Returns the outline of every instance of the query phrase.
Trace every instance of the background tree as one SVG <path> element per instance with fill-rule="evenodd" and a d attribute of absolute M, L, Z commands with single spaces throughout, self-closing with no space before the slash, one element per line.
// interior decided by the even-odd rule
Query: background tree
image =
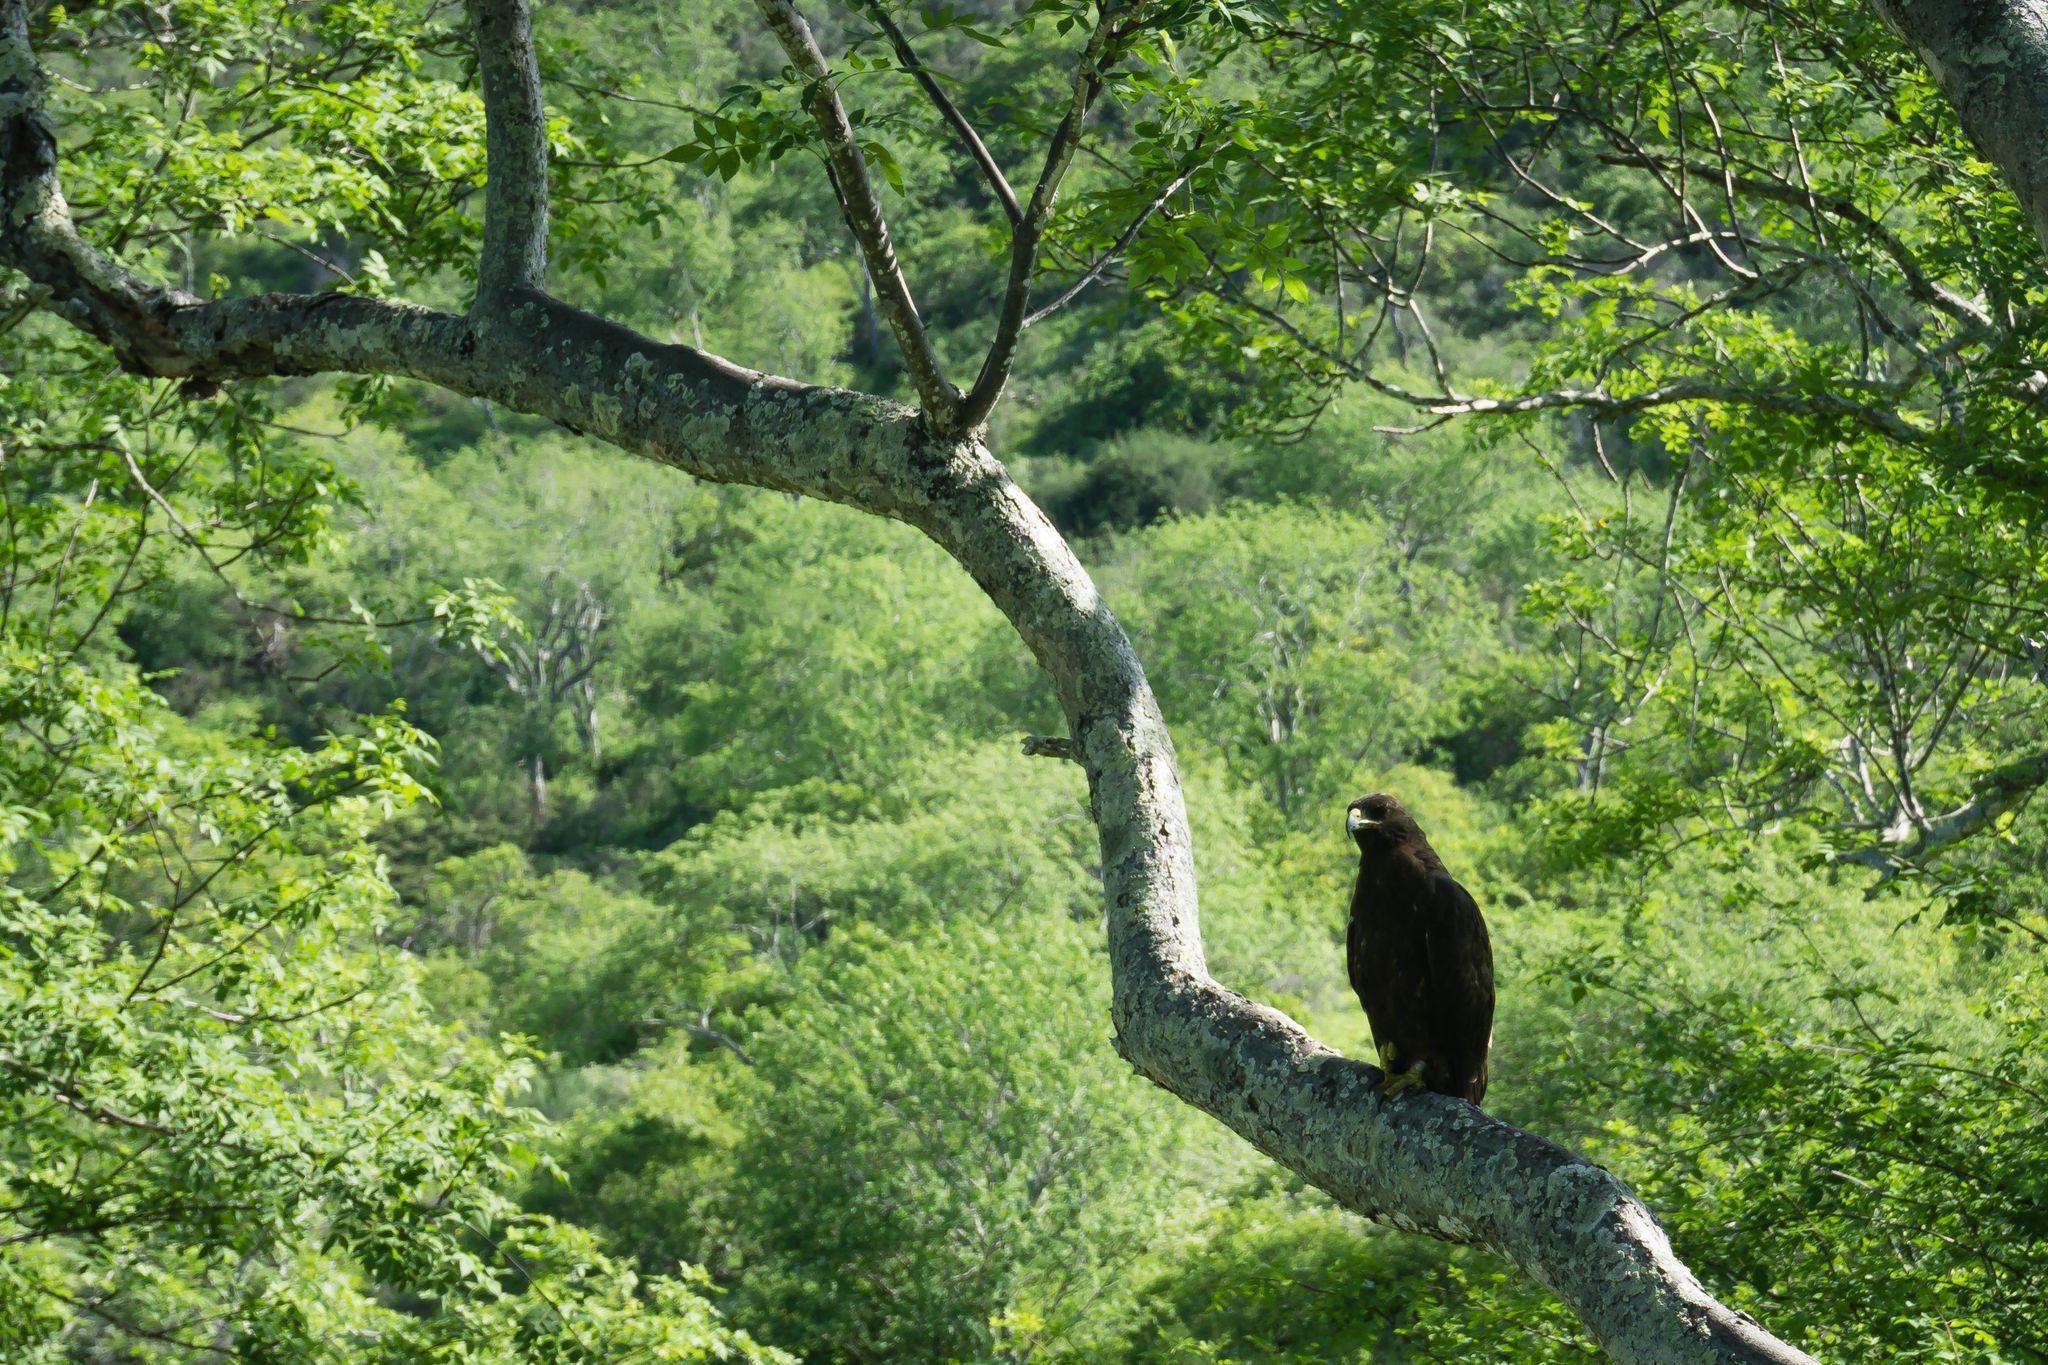
<path fill-rule="evenodd" d="M 200 573 L 236 608 L 229 634 L 247 648 L 290 628 L 293 663 L 346 662 L 379 645 L 364 619 L 313 614 L 263 594 L 266 576 L 314 553 L 322 538 L 336 471 L 303 452 L 250 439 L 266 407 L 195 408 L 120 375 L 78 380 L 75 353 L 55 350 L 14 369 L 1 397 L 9 435 L 0 480 L 9 545 L 0 578 L 4 622 L 5 952 L 0 955 L 0 1167 L 8 1193 L 0 1221 L 0 1346 L 11 1359 L 212 1359 L 232 1350 L 309 1360 L 440 1358 L 526 1360 L 644 1350 L 663 1360 L 770 1357 L 717 1319 L 693 1273 L 642 1280 L 574 1229 L 522 1213 L 509 1195 L 534 1161 L 539 1116 L 518 1099 L 531 1077 L 531 1052 L 509 1039 L 466 1034 L 434 1017 L 416 959 L 377 946 L 395 902 L 373 835 L 388 818 L 422 799 L 433 746 L 395 710 L 348 717 L 309 745 L 248 732 L 225 697 L 181 715 L 126 656 L 116 627 L 154 613 Z"/>

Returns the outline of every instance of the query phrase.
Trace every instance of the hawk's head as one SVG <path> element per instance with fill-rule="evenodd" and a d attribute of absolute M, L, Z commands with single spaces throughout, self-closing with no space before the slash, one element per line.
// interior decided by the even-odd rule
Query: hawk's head
<path fill-rule="evenodd" d="M 1346 820 L 1347 830 L 1362 849 L 1377 846 L 1384 846 L 1421 838 L 1421 831 L 1414 819 L 1396 798 L 1386 793 L 1376 793 L 1354 800 L 1348 808 Z"/>

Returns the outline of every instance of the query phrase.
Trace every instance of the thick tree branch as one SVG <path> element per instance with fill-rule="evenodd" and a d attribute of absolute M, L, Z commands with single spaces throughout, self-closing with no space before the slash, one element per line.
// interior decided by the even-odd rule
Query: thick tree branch
<path fill-rule="evenodd" d="M 515 290 L 542 287 L 545 278 L 549 206 L 546 117 L 527 0 L 469 0 L 485 109 L 488 177 L 486 186 L 484 238 L 478 272 L 479 299 Z"/>
<path fill-rule="evenodd" d="M 30 280 L 23 301 L 37 303 L 108 345 L 124 368 L 153 373 L 156 363 L 177 364 L 183 347 L 166 331 L 164 309 L 192 301 L 186 296 L 144 284 L 77 237 L 57 176 L 57 143 L 44 111 L 45 82 L 30 45 L 26 0 L 6 0 L 0 7 L 0 256 Z"/>
<path fill-rule="evenodd" d="M 758 8 L 799 75 L 807 82 L 806 105 L 821 133 L 823 147 L 845 219 L 855 238 L 876 291 L 876 303 L 896 338 L 913 385 L 935 427 L 956 430 L 962 395 L 944 376 L 895 253 L 888 226 L 853 129 L 816 38 L 791 0 L 757 0 Z"/>
<path fill-rule="evenodd" d="M 2040 0 L 1872 0 L 1877 12 L 1924 64 L 1956 110 L 1965 131 L 2000 172 L 2044 248 L 2048 250 L 2048 4 Z"/>
<path fill-rule="evenodd" d="M 1666 1364 L 1811 1361 L 1712 1299 L 1676 1259 L 1648 1211 L 1611 1175 L 1573 1154 L 1456 1101 L 1425 1095 L 1382 1099 L 1377 1070 L 1324 1048 L 1285 1015 L 1229 992 L 1208 975 L 1201 945 L 1191 844 L 1171 743 L 1132 645 L 1057 531 L 976 438 L 939 435 L 928 416 L 871 396 L 818 388 L 753 372 L 687 347 L 660 344 L 523 287 L 466 317 L 342 295 L 278 295 L 210 302 L 151 286 L 79 242 L 63 207 L 21 0 L 0 0 L 0 210 L 0 262 L 24 273 L 49 310 L 104 341 L 128 368 L 148 374 L 219 379 L 327 371 L 411 377 L 552 420 L 707 480 L 785 490 L 847 505 L 921 528 L 971 574 L 1012 622 L 1052 681 L 1089 783 L 1107 900 L 1117 1046 L 1142 1074 L 1217 1118 L 1354 1210 L 1415 1232 L 1494 1251 L 1554 1291 L 1618 1361 Z"/>
<path fill-rule="evenodd" d="M 941 87 L 936 78 L 917 56 L 907 37 L 886 10 L 884 0 L 868 0 L 867 11 L 890 43 L 903 67 L 915 78 L 941 116 L 961 140 L 1013 227 L 1022 221 L 1022 210 L 1013 190 L 993 156 L 972 125 Z"/>
<path fill-rule="evenodd" d="M 2048 748 L 2014 758 L 1977 777 L 1970 799 L 1954 809 L 1919 824 L 1902 821 L 1874 844 L 1841 855 L 1843 862 L 1880 869 L 1887 880 L 1964 841 L 2009 812 L 2024 806 L 2048 780 Z"/>

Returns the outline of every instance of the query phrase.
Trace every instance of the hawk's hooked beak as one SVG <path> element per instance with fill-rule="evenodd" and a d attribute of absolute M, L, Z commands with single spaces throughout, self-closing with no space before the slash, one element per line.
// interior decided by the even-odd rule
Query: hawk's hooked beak
<path fill-rule="evenodd" d="M 1362 829 L 1377 826 L 1380 822 L 1366 817 L 1361 810 L 1352 809 L 1347 812 L 1347 832 L 1354 836 Z"/>

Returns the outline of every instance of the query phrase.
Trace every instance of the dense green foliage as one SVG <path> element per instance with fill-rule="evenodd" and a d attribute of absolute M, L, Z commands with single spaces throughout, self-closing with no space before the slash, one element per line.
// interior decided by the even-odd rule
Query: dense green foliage
<path fill-rule="evenodd" d="M 534 1053 L 511 1038 L 453 1027 L 422 987 L 422 963 L 379 944 L 398 908 L 375 831 L 423 797 L 434 748 L 394 704 L 293 744 L 226 690 L 166 702 L 179 680 L 136 659 L 185 593 L 204 596 L 221 615 L 197 628 L 218 645 L 240 638 L 272 667 L 292 632 L 309 632 L 302 648 L 348 663 L 374 647 L 359 624 L 251 601 L 237 587 L 239 564 L 260 561 L 288 574 L 325 542 L 339 478 L 328 461 L 260 435 L 264 409 L 192 410 L 130 382 L 65 380 L 59 401 L 26 366 L 7 387 L 5 638 L 6 940 L 0 959 L 9 1256 L 0 1272 L 0 1332 L 10 1359 L 210 1357 L 231 1346 L 294 1359 L 552 1359 L 646 1348 L 678 1360 L 753 1348 L 720 1326 L 690 1279 L 641 1278 L 577 1229 L 523 1214 L 509 1193 L 538 1160 L 539 1115 L 523 1103 Z"/>
<path fill-rule="evenodd" d="M 0 1355 L 8 1359 L 1560 1361 L 1593 1354 L 1564 1310 L 1490 1259 L 1365 1227 L 1124 1068 L 1110 1047 L 1094 833 L 1074 768 L 1018 752 L 1060 722 L 1021 645 L 965 574 L 908 530 L 802 500 L 705 486 L 511 414 L 405 386 L 296 380 L 206 396 L 135 378 L 7 293 L 0 304 Z M 2048 831 L 2028 808 L 2048 705 L 2036 247 L 1925 81 L 1857 5 L 1633 6 L 1319 0 L 1174 6 L 1175 34 L 1130 52 L 1046 249 L 1047 293 L 1071 280 L 1185 171 L 1119 266 L 1030 333 L 991 439 L 1079 546 L 1145 656 L 1184 763 L 1213 970 L 1354 1054 L 1367 1043 L 1341 971 L 1347 798 L 1396 790 L 1490 915 L 1503 986 L 1490 1109 L 1589 1152 L 1636 1184 L 1710 1288 L 1827 1359 L 2048 1359 Z M 402 0 L 39 8 L 74 211 L 102 244 L 191 287 L 360 289 L 453 304 L 477 240 L 481 118 L 457 9 Z M 656 334 L 801 377 L 896 392 L 903 382 L 777 58 L 742 4 L 547 6 L 541 33 L 561 189 L 554 264 L 564 294 Z M 1000 267 L 986 192 L 856 6 L 812 14 L 862 112 L 906 264 L 944 356 L 977 354 Z M 1068 4 L 895 7 L 1006 166 L 1032 166 L 1077 41 Z"/>

